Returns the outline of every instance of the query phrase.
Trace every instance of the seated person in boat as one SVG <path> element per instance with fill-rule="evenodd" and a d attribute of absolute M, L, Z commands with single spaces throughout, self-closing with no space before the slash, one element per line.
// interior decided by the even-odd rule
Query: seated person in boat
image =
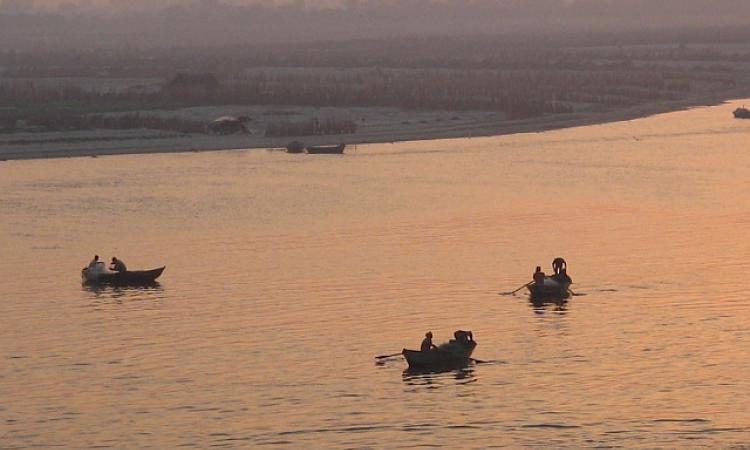
<path fill-rule="evenodd" d="M 540 266 L 537 266 L 535 271 L 533 275 L 533 282 L 539 285 L 543 285 L 544 281 L 546 277 L 545 273 L 542 271 Z"/>
<path fill-rule="evenodd" d="M 421 344 L 420 350 L 423 352 L 427 352 L 437 347 L 432 343 L 432 339 L 433 335 L 431 331 L 430 331 L 425 334 L 425 338 L 423 340 Z"/>
<path fill-rule="evenodd" d="M 89 274 L 96 274 L 101 273 L 105 271 L 105 263 L 99 260 L 99 256 L 95 255 L 88 265 L 85 270 L 87 270 Z"/>
<path fill-rule="evenodd" d="M 117 272 L 126 272 L 127 268 L 124 262 L 115 257 L 113 257 L 111 261 L 110 270 Z"/>
<path fill-rule="evenodd" d="M 473 340 L 473 335 L 471 331 L 457 330 L 454 334 L 455 341 L 463 345 L 465 345 L 469 344 L 469 342 Z"/>
<path fill-rule="evenodd" d="M 95 255 L 88 265 L 88 269 L 96 270 L 97 265 L 100 263 L 99 259 L 99 255 Z"/>

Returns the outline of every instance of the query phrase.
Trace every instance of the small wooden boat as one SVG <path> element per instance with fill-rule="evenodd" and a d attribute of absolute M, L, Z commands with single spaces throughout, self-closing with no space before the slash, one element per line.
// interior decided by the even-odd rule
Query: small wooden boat
<path fill-rule="evenodd" d="M 343 154 L 346 146 L 345 144 L 338 144 L 340 145 L 324 146 L 307 146 L 306 150 L 308 154 Z"/>
<path fill-rule="evenodd" d="M 402 349 L 402 354 L 408 363 L 410 369 L 417 368 L 430 368 L 454 366 L 465 364 L 471 361 L 471 355 L 477 344 L 473 339 L 461 341 L 453 339 L 446 343 L 442 344 L 436 348 L 428 351 L 422 351 L 406 349 Z"/>
<path fill-rule="evenodd" d="M 159 278 L 165 269 L 165 267 L 161 267 L 156 269 L 137 271 L 114 272 L 106 271 L 92 271 L 90 274 L 88 268 L 82 269 L 82 279 L 85 284 L 102 284 L 118 286 L 132 286 L 147 285 L 155 283 L 156 279 Z"/>
<path fill-rule="evenodd" d="M 549 276 L 544 276 L 543 280 L 536 281 L 538 275 L 544 275 L 540 267 L 537 267 L 537 271 L 534 275 L 534 280 L 526 286 L 533 298 L 540 299 L 564 299 L 569 297 L 570 293 L 569 289 L 572 282 L 571 277 L 567 275 L 567 262 L 562 258 L 558 257 L 553 260 L 552 267 L 555 275 Z"/>
<path fill-rule="evenodd" d="M 740 119 L 750 119 L 750 110 L 744 107 L 740 107 L 742 108 L 738 108 L 735 110 L 733 112 L 734 117 Z"/>
<path fill-rule="evenodd" d="M 542 299 L 542 298 L 561 299 L 568 298 L 570 294 L 569 288 L 572 283 L 568 277 L 562 279 L 556 275 L 551 277 L 545 277 L 544 282 L 542 283 L 530 283 L 527 287 L 532 297 Z"/>

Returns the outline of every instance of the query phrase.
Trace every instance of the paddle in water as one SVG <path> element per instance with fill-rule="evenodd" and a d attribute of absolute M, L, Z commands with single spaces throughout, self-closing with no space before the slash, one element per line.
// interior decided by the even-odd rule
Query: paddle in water
<path fill-rule="evenodd" d="M 380 355 L 375 357 L 375 359 L 384 359 L 393 357 L 400 356 L 402 355 L 402 351 L 398 353 L 387 355 Z"/>

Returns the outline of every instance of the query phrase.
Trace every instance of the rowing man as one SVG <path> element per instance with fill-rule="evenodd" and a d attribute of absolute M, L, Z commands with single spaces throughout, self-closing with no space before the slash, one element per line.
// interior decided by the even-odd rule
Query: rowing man
<path fill-rule="evenodd" d="M 535 271 L 533 275 L 533 280 L 536 284 L 540 286 L 544 284 L 544 281 L 546 277 L 545 273 L 542 271 L 540 266 L 537 266 Z"/>
<path fill-rule="evenodd" d="M 432 339 L 433 335 L 431 331 L 428 331 L 425 335 L 425 337 L 421 344 L 421 351 L 424 352 L 430 351 L 432 349 L 437 347 L 432 343 Z"/>
<path fill-rule="evenodd" d="M 115 257 L 113 257 L 111 261 L 111 264 L 110 269 L 116 272 L 126 272 L 127 268 L 124 262 Z"/>

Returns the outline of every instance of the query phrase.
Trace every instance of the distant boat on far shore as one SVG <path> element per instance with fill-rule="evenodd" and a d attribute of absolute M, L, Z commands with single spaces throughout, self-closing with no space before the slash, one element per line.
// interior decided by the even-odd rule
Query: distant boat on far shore
<path fill-rule="evenodd" d="M 306 150 L 308 154 L 343 154 L 346 146 L 345 144 L 338 144 L 340 145 L 320 146 L 307 146 Z"/>
<path fill-rule="evenodd" d="M 737 108 L 733 113 L 735 118 L 742 119 L 750 119 L 750 110 L 749 110 L 743 106 L 744 107 Z"/>

